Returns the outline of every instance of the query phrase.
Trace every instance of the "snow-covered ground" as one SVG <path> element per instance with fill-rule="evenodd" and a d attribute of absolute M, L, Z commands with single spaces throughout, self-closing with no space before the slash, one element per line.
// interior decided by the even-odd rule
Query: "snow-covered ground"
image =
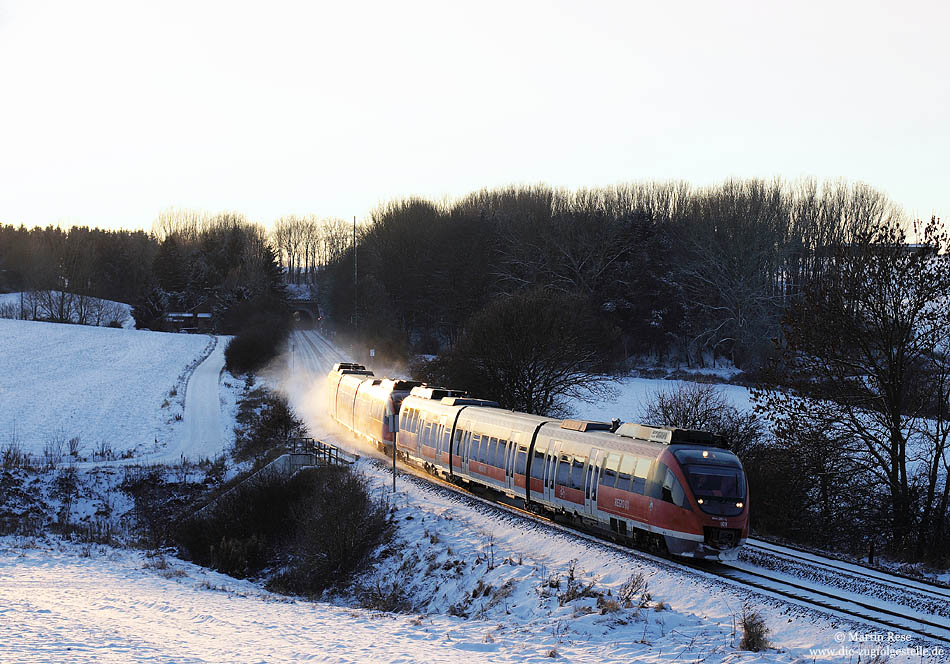
<path fill-rule="evenodd" d="M 146 558 L 142 553 L 52 540 L 0 537 L 0 662 L 51 661 L 273 662 L 306 660 L 344 662 L 564 661 L 587 662 L 772 662 L 855 661 L 863 645 L 849 636 L 882 632 L 641 554 L 609 547 L 457 496 L 403 473 L 393 495 L 389 470 L 367 448 L 359 465 L 380 497 L 390 501 L 399 531 L 377 568 L 357 579 L 356 584 L 314 603 L 273 595 L 254 582 L 237 580 L 173 559 Z M 219 371 L 224 342 L 212 348 L 207 337 L 0 320 L 0 443 L 14 420 L 22 446 L 40 455 L 50 431 L 82 436 L 82 456 L 92 453 L 96 440 L 128 440 L 112 449 L 137 449 L 129 464 L 211 456 L 231 445 L 238 381 Z M 313 436 L 352 448 L 356 443 L 321 415 L 320 390 L 328 363 L 342 358 L 299 337 L 291 358 L 283 358 L 272 377 L 292 389 L 295 405 L 305 414 Z M 671 383 L 636 379 L 620 383 L 616 399 L 578 413 L 580 417 L 632 419 L 652 391 Z M 738 650 L 736 619 L 746 604 L 763 615 L 775 648 L 758 654 Z M 381 597 L 395 594 L 407 614 L 360 608 L 374 591 Z M 111 461 L 85 461 L 108 482 L 116 483 L 122 472 Z M 639 574 L 644 584 L 624 607 L 624 585 Z M 896 662 L 941 661 L 903 652 Z M 725 386 L 736 403 L 746 391 Z M 184 422 L 174 420 L 184 404 Z"/>
<path fill-rule="evenodd" d="M 214 450 L 185 441 L 186 427 L 176 416 L 183 416 L 186 386 L 191 372 L 215 346 L 214 338 L 204 335 L 191 335 L 0 319 L 0 447 L 15 442 L 21 450 L 40 458 L 50 444 L 68 455 L 70 439 L 78 439 L 78 459 L 95 460 L 98 452 L 110 450 L 112 456 L 156 463 L 178 461 L 181 456 L 212 456 L 224 450 L 224 444 L 219 443 Z M 224 394 L 219 394 L 216 375 L 200 394 L 216 403 Z M 233 440 L 232 422 L 219 424 L 222 441 Z M 223 342 L 212 360 L 222 362 Z"/>
<path fill-rule="evenodd" d="M 674 391 L 682 385 L 684 381 L 676 380 L 637 378 L 625 378 L 608 382 L 612 395 L 601 401 L 594 403 L 575 401 L 571 404 L 574 416 L 578 418 L 609 422 L 612 418 L 618 418 L 624 421 L 636 421 L 645 405 L 658 393 L 665 393 Z M 722 384 L 716 386 L 733 406 L 742 411 L 752 409 L 748 388 L 736 385 Z"/>

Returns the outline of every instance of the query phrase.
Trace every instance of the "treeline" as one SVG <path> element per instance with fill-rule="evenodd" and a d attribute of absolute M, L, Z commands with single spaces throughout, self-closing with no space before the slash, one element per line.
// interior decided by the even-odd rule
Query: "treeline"
<path fill-rule="evenodd" d="M 56 227 L 38 228 L 0 226 L 0 291 L 28 293 L 22 300 L 30 305 L 30 311 L 15 311 L 16 316 L 60 322 L 94 322 L 98 312 L 83 298 L 98 298 L 128 303 L 137 328 L 164 331 L 174 329 L 169 314 L 202 312 L 209 315 L 210 331 L 237 336 L 228 349 L 229 368 L 236 371 L 251 371 L 275 355 L 291 324 L 284 274 L 277 252 L 263 227 L 236 213 L 207 214 L 202 212 L 169 210 L 157 217 L 152 234 L 141 231 L 109 231 L 79 227 L 65 229 Z"/>
<path fill-rule="evenodd" d="M 49 291 L 69 292 L 77 295 L 131 303 L 147 288 L 158 247 L 153 237 L 144 231 L 113 231 L 84 227 L 61 228 L 52 226 L 31 228 L 0 224 L 0 292 Z"/>
<path fill-rule="evenodd" d="M 642 183 L 572 191 L 539 186 L 481 190 L 450 204 L 415 198 L 383 204 L 358 234 L 358 292 L 353 293 L 353 249 L 335 257 L 322 273 L 323 297 L 339 331 L 357 335 L 362 345 L 385 349 L 403 357 L 409 352 L 434 354 L 454 345 L 473 316 L 496 299 L 538 290 L 581 298 L 617 331 L 607 358 L 616 365 L 646 355 L 701 366 L 725 357 L 743 369 L 756 370 L 773 351 L 782 313 L 807 283 L 820 279 L 828 266 L 823 257 L 828 248 L 848 243 L 862 229 L 879 222 L 901 219 L 901 213 L 883 194 L 864 185 L 841 182 L 734 180 L 703 189 L 681 182 Z"/>
<path fill-rule="evenodd" d="M 289 283 L 297 284 L 309 284 L 313 283 L 319 270 L 342 257 L 352 244 L 352 226 L 339 218 L 321 218 L 314 215 L 299 216 L 289 215 L 280 218 L 275 222 L 272 234 L 273 243 L 279 254 L 281 262 L 287 269 Z"/>

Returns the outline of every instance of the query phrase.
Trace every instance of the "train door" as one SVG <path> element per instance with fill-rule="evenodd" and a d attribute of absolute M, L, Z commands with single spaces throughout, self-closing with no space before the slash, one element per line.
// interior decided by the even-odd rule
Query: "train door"
<path fill-rule="evenodd" d="M 456 426 L 452 455 L 452 472 L 460 472 L 463 468 L 462 464 L 463 460 L 464 448 L 467 443 L 467 438 L 468 432 Z"/>
<path fill-rule="evenodd" d="M 480 434 L 469 432 L 467 431 L 462 441 L 462 448 L 463 452 L 462 461 L 462 472 L 467 476 L 471 475 L 473 464 L 472 456 L 479 446 L 481 437 Z"/>
<path fill-rule="evenodd" d="M 528 449 L 532 452 L 530 459 L 530 476 L 528 480 L 530 488 L 529 498 L 533 500 L 543 500 L 545 497 L 546 485 L 545 481 L 547 466 L 547 455 L 546 453 L 549 442 L 547 438 L 541 438 L 535 440 L 534 446 Z"/>
<path fill-rule="evenodd" d="M 544 484 L 544 496 L 546 501 L 550 504 L 554 505 L 555 495 L 554 485 L 555 487 L 556 468 L 563 442 L 554 440 L 549 447 L 546 458 Z"/>
<path fill-rule="evenodd" d="M 585 514 L 592 517 L 595 516 L 597 509 L 597 497 L 599 477 L 601 463 L 603 459 L 603 451 L 596 449 L 591 449 L 589 455 L 587 467 L 585 470 Z"/>
<path fill-rule="evenodd" d="M 505 469 L 505 488 L 513 495 L 516 490 L 514 475 L 516 471 L 516 462 L 519 445 L 521 438 L 520 432 L 511 432 L 508 438 L 509 442 L 507 451 Z"/>
<path fill-rule="evenodd" d="M 390 397 L 385 401 L 383 411 L 381 440 L 385 442 L 394 442 L 397 428 L 397 419 L 394 415 L 395 411 L 393 401 Z"/>
<path fill-rule="evenodd" d="M 447 415 L 442 415 L 439 420 L 439 424 L 436 433 L 436 446 L 435 457 L 436 465 L 440 467 L 447 467 L 449 455 L 448 453 L 450 441 L 447 440 L 447 436 L 451 435 L 451 427 L 447 426 Z"/>

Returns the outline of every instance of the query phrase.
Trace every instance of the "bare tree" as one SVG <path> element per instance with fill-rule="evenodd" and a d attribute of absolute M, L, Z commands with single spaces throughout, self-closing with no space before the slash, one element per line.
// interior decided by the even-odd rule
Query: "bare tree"
<path fill-rule="evenodd" d="M 891 540 L 895 548 L 903 549 L 910 544 L 909 537 L 920 524 L 921 513 L 918 501 L 918 482 L 910 462 L 922 456 L 930 473 L 927 483 L 935 486 L 941 464 L 945 466 L 946 416 L 945 361 L 950 342 L 950 312 L 945 303 L 950 287 L 950 263 L 941 254 L 948 249 L 948 236 L 935 218 L 922 227 L 923 246 L 907 246 L 905 230 L 898 221 L 873 219 L 867 228 L 854 229 L 853 241 L 836 246 L 828 257 L 823 280 L 806 288 L 802 301 L 789 312 L 783 327 L 789 347 L 785 359 L 792 374 L 804 378 L 801 387 L 808 400 L 772 389 L 755 397 L 769 415 L 791 427 L 817 427 L 839 439 L 855 442 L 860 448 L 861 461 L 886 490 L 890 504 Z"/>
<path fill-rule="evenodd" d="M 526 412 L 551 415 L 567 413 L 564 397 L 586 400 L 600 398 L 610 392 L 602 368 L 600 343 L 609 343 L 611 333 L 591 309 L 589 300 L 581 295 L 552 293 L 539 289 L 496 301 L 485 308 L 471 320 L 455 348 L 427 367 L 423 378 L 468 390 L 476 396 L 498 400 L 504 407 Z"/>

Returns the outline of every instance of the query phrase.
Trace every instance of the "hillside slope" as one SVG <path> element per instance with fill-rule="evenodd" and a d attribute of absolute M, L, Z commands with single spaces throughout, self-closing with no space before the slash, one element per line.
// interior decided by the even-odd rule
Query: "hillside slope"
<path fill-rule="evenodd" d="M 110 450 L 113 456 L 147 457 L 149 461 L 161 461 L 165 450 L 174 451 L 175 460 L 185 451 L 180 440 L 184 427 L 175 417 L 183 412 L 185 388 L 190 371 L 211 349 L 213 338 L 202 335 L 189 335 L 0 319 L 0 446 L 15 442 L 23 452 L 39 456 L 51 443 L 68 453 L 69 439 L 79 438 L 79 456 L 91 460 L 97 452 Z"/>

